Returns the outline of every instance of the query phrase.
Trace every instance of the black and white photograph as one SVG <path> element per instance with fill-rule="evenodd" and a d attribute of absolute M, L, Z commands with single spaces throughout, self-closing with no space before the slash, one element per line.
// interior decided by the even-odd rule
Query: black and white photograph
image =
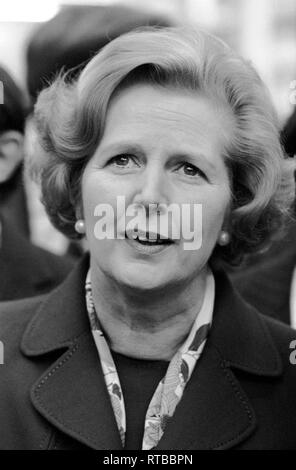
<path fill-rule="evenodd" d="M 95 465 L 134 468 L 149 465 L 198 465 L 197 451 L 228 450 L 257 451 L 296 450 L 296 0 L 0 0 L 0 451 L 89 450 Z"/>

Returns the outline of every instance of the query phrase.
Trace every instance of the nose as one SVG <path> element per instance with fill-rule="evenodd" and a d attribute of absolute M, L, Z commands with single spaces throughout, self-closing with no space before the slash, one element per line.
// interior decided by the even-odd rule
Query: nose
<path fill-rule="evenodd" d="M 155 163 L 147 166 L 144 171 L 139 178 L 137 190 L 134 199 L 133 203 L 142 205 L 148 209 L 150 204 L 157 205 L 163 204 L 167 205 L 169 204 L 168 195 L 168 181 L 166 181 L 165 172 L 161 165 L 154 162 Z"/>

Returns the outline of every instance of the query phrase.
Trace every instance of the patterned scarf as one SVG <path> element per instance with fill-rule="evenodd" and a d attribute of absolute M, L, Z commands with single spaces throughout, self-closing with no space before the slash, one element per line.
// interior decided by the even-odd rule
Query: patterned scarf
<path fill-rule="evenodd" d="M 209 269 L 207 276 L 205 293 L 202 307 L 197 317 L 186 340 L 170 361 L 165 377 L 160 382 L 151 400 L 146 414 L 142 450 L 149 450 L 156 446 L 161 438 L 168 422 L 172 417 L 178 404 L 183 396 L 184 390 L 190 378 L 197 361 L 202 353 L 212 321 L 214 302 L 215 284 L 213 275 Z M 95 308 L 92 295 L 91 274 L 89 269 L 86 280 L 86 303 L 93 335 L 98 352 L 106 384 L 123 446 L 125 445 L 126 420 L 124 400 L 119 378 L 111 352 L 102 330 Z"/>

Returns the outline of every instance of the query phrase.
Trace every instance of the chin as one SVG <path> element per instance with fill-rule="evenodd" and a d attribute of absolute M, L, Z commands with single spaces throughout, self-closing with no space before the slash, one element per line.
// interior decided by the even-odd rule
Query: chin
<path fill-rule="evenodd" d="M 142 266 L 136 268 L 136 266 L 125 266 L 119 276 L 117 272 L 116 280 L 123 285 L 132 289 L 146 291 L 153 290 L 157 290 L 165 287 L 168 283 L 168 273 L 164 273 L 158 272 L 154 271 L 156 270 L 146 269 Z"/>

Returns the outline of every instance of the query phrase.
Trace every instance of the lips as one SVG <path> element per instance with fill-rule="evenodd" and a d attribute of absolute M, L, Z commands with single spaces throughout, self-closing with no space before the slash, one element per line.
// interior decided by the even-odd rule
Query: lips
<path fill-rule="evenodd" d="M 129 231 L 125 233 L 126 238 L 128 238 L 144 245 L 168 245 L 174 243 L 172 239 L 165 237 L 162 235 L 158 233 L 151 232 L 135 231 Z"/>
<path fill-rule="evenodd" d="M 160 237 L 162 236 L 158 233 L 146 232 L 140 232 L 130 231 L 124 235 L 126 240 L 132 249 L 144 256 L 149 256 L 159 254 L 164 251 L 170 248 L 174 243 L 172 239 Z"/>

